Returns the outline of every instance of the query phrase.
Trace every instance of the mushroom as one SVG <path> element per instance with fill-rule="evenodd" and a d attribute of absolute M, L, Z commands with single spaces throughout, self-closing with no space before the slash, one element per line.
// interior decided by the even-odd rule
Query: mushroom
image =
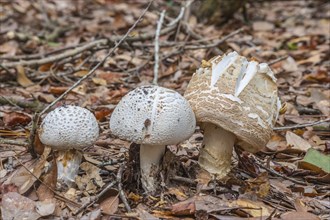
<path fill-rule="evenodd" d="M 159 168 L 159 162 L 165 151 L 165 145 L 176 144 L 189 138 L 195 130 L 196 123 L 194 114 L 188 102 L 178 93 L 172 90 L 157 86 L 142 86 L 130 92 L 122 98 L 111 115 L 110 124 L 110 128 L 112 133 L 122 139 L 134 142 L 140 145 L 140 158 L 141 180 L 143 189 L 148 193 L 153 193 L 156 189 L 155 179 Z"/>
<path fill-rule="evenodd" d="M 69 105 L 65 105 L 57 108 L 47 114 L 47 115 L 42 122 L 38 131 L 38 134 L 41 142 L 55 150 L 58 150 L 57 162 L 58 176 L 58 181 L 69 186 L 73 183 L 76 175 L 77 175 L 82 158 L 82 154 L 81 152 L 83 148 L 93 145 L 99 135 L 99 127 L 95 116 L 88 110 L 81 107 Z"/>
<path fill-rule="evenodd" d="M 208 61 L 203 62 L 201 67 L 194 73 L 185 93 L 184 96 L 190 104 L 195 114 L 197 122 L 204 131 L 203 147 L 200 152 L 199 161 L 200 166 L 220 179 L 227 175 L 230 169 L 233 146 L 238 143 L 244 150 L 254 153 L 258 151 L 266 145 L 270 138 L 273 126 L 276 122 L 281 104 L 277 92 L 276 79 L 272 71 L 266 63 L 259 63 L 255 61 L 248 61 L 245 57 L 241 56 L 236 52 L 232 52 L 226 55 L 217 56 Z"/>

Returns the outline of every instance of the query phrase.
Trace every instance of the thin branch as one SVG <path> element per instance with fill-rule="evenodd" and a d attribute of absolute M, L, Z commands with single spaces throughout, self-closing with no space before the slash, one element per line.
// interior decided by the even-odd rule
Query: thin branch
<path fill-rule="evenodd" d="M 181 7 L 179 15 L 173 20 L 168 24 L 166 25 L 168 26 L 172 26 L 179 22 L 182 18 L 184 14 L 185 10 L 186 7 Z"/>
<path fill-rule="evenodd" d="M 256 159 L 255 160 L 260 167 L 273 174 L 274 175 L 278 176 L 284 179 L 292 181 L 294 183 L 302 185 L 308 185 L 307 183 L 300 181 L 294 179 L 287 176 L 281 174 L 274 170 L 275 169 L 269 168 L 267 167 L 262 164 L 258 157 L 254 156 L 252 156 Z"/>
<path fill-rule="evenodd" d="M 235 35 L 236 35 L 244 30 L 244 27 L 237 29 L 236 31 L 232 32 L 227 35 L 223 37 L 219 40 L 211 44 L 195 46 L 193 45 L 184 47 L 185 50 L 189 50 L 204 49 L 214 48 L 225 42 L 227 40 Z"/>
<path fill-rule="evenodd" d="M 8 139 L 0 138 L 0 144 L 16 145 L 19 146 L 28 147 L 29 145 L 28 143 L 19 141 L 13 140 Z"/>
<path fill-rule="evenodd" d="M 159 38 L 161 29 L 164 19 L 166 11 L 167 10 L 163 10 L 160 16 L 160 18 L 158 22 L 157 23 L 157 27 L 155 37 L 155 50 L 154 54 L 155 58 L 154 71 L 154 75 L 153 84 L 156 85 L 157 85 L 158 78 L 159 64 Z"/>
<path fill-rule="evenodd" d="M 2 96 L 0 96 L 0 106 L 3 105 L 12 105 L 17 106 L 23 108 L 29 108 L 33 110 L 34 111 L 39 111 L 45 107 L 46 106 L 38 101 L 35 101 L 19 100 L 13 98 Z"/>
<path fill-rule="evenodd" d="M 130 212 L 131 212 L 131 208 L 129 204 L 128 203 L 127 199 L 123 190 L 122 184 L 121 180 L 122 182 L 122 176 L 125 165 L 126 164 L 122 164 L 119 168 L 117 175 L 117 179 L 119 195 L 121 199 L 124 204 L 127 211 Z"/>
<path fill-rule="evenodd" d="M 78 47 L 72 50 L 67 51 L 64 53 L 59 54 L 52 56 L 46 57 L 42 59 L 30 60 L 23 60 L 16 62 L 6 63 L 2 63 L 2 66 L 5 67 L 9 68 L 11 67 L 15 67 L 18 65 L 28 66 L 35 65 L 42 65 L 48 63 L 50 63 L 70 57 L 78 54 L 86 50 L 88 50 L 96 46 L 97 46 L 109 43 L 107 39 L 100 39 L 102 40 L 98 40 L 90 42 L 80 47 Z"/>
<path fill-rule="evenodd" d="M 94 199 L 86 203 L 79 208 L 74 214 L 75 215 L 79 214 L 81 212 L 86 208 L 87 208 L 92 205 L 96 202 L 111 188 L 116 184 L 116 181 L 112 182 L 108 183 L 108 184 L 99 194 L 94 197 Z"/>
<path fill-rule="evenodd" d="M 329 122 L 330 120 L 330 118 L 324 120 L 322 120 L 315 122 L 311 123 L 301 124 L 289 126 L 278 127 L 274 127 L 273 130 L 277 131 L 286 130 L 295 129 L 308 127 L 312 126 L 326 122 Z"/>
<path fill-rule="evenodd" d="M 288 55 L 287 55 L 280 57 L 273 60 L 268 63 L 269 66 L 279 62 L 288 58 Z"/>

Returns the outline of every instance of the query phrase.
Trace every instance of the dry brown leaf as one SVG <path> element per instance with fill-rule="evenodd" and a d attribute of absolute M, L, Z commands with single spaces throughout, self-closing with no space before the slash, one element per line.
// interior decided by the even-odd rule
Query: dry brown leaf
<path fill-rule="evenodd" d="M 107 85 L 107 81 L 106 80 L 101 78 L 93 77 L 92 80 L 96 85 L 103 85 L 103 86 Z"/>
<path fill-rule="evenodd" d="M 307 212 L 303 212 L 289 211 L 291 212 L 287 212 L 281 215 L 281 219 L 284 220 L 293 220 L 297 219 L 298 220 L 298 219 L 305 220 L 303 219 L 310 220 L 319 220 L 321 219 L 317 216 L 311 213 Z"/>
<path fill-rule="evenodd" d="M 88 162 L 83 162 L 80 166 L 81 169 L 85 171 L 86 174 L 82 176 L 77 176 L 76 179 L 76 183 L 79 189 L 82 190 L 87 193 L 91 194 L 95 194 L 97 190 L 97 188 L 101 188 L 104 184 L 102 178 L 99 173 L 100 172 L 100 168 Z"/>
<path fill-rule="evenodd" d="M 17 78 L 16 78 L 18 83 L 23 87 L 33 86 L 31 85 L 35 84 L 26 76 L 25 71 L 23 66 L 17 66 Z"/>
<path fill-rule="evenodd" d="M 34 201 L 15 192 L 11 192 L 4 194 L 2 198 L 1 209 L 1 215 L 3 220 L 21 220 L 23 219 L 36 220 L 40 218 L 40 214 L 37 213 L 35 209 L 35 203 Z"/>
<path fill-rule="evenodd" d="M 54 159 L 49 172 L 47 173 L 41 178 L 44 184 L 41 184 L 37 190 L 38 191 L 36 191 L 40 202 L 41 201 L 42 201 L 54 198 L 54 194 L 52 190 L 48 189 L 50 188 L 54 190 L 55 190 L 56 185 L 57 181 L 57 168 L 56 159 Z"/>
<path fill-rule="evenodd" d="M 46 159 L 50 152 L 50 148 L 45 148 L 45 149 L 42 156 L 38 159 L 33 160 L 28 162 L 19 168 L 11 179 L 10 182 L 14 184 L 18 187 L 18 191 L 22 194 L 29 190 L 32 185 L 34 184 L 37 179 L 35 177 L 39 178 L 41 175 L 44 169 L 46 163 Z M 29 168 L 29 171 L 25 170 Z M 32 172 L 34 176 L 31 174 Z"/>
<path fill-rule="evenodd" d="M 299 150 L 305 152 L 310 148 L 312 147 L 310 143 L 299 136 L 290 131 L 287 131 L 286 136 L 287 145 L 292 146 L 292 149 Z"/>
<path fill-rule="evenodd" d="M 266 197 L 269 193 L 270 189 L 270 185 L 269 181 L 268 174 L 267 172 L 262 172 L 257 178 L 251 179 L 250 179 L 246 181 L 248 185 L 247 192 L 251 192 L 262 198 Z"/>
<path fill-rule="evenodd" d="M 18 125 L 23 126 L 24 126 L 31 122 L 31 117 L 26 114 L 18 112 L 13 112 L 9 113 L 4 113 L 3 117 L 3 121 L 5 125 L 5 126 L 14 127 Z"/>
<path fill-rule="evenodd" d="M 182 201 L 188 198 L 179 188 L 170 187 L 168 190 L 168 193 L 175 196 L 179 201 Z"/>
<path fill-rule="evenodd" d="M 248 213 L 253 217 L 257 217 L 268 216 L 271 214 L 271 208 L 267 206 L 263 203 L 262 202 L 254 201 L 247 199 L 240 199 L 236 200 L 231 203 L 230 202 L 230 206 L 236 207 L 237 206 L 241 207 L 241 209 Z M 244 208 L 248 208 L 249 209 L 244 209 Z"/>
<path fill-rule="evenodd" d="M 99 202 L 100 204 L 100 208 L 103 213 L 108 214 L 115 214 L 113 213 L 117 212 L 119 203 L 119 194 L 117 190 L 113 189 L 111 189 L 104 195 L 102 197 Z"/>

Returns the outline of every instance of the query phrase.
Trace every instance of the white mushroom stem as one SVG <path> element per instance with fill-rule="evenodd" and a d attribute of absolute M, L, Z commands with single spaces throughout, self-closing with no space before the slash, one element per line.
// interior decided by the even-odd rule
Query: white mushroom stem
<path fill-rule="evenodd" d="M 159 163 L 165 151 L 165 146 L 163 145 L 153 145 L 141 144 L 140 147 L 140 158 L 141 180 L 143 189 L 147 192 L 154 192 L 156 189 L 155 183 L 156 177 L 157 172 L 158 174 L 159 167 Z"/>
<path fill-rule="evenodd" d="M 58 174 L 57 179 L 59 183 L 63 183 L 68 186 L 70 187 L 75 181 L 75 177 L 76 177 L 79 171 L 79 167 L 81 163 L 82 159 L 82 153 L 78 150 L 72 149 L 70 150 L 60 150 L 58 151 L 56 161 L 57 159 L 57 172 Z"/>
<path fill-rule="evenodd" d="M 222 128 L 210 123 L 203 123 L 201 127 L 204 131 L 204 138 L 203 142 L 204 148 L 200 150 L 199 165 L 210 173 L 214 175 L 219 179 L 227 175 L 230 170 L 231 166 L 231 160 L 233 149 L 234 144 L 236 140 L 236 136 L 232 133 Z"/>

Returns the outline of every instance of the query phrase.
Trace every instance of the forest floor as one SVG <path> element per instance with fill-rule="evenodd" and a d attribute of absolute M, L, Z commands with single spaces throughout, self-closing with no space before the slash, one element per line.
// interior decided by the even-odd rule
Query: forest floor
<path fill-rule="evenodd" d="M 214 20 L 196 13 L 200 8 L 199 3 L 192 1 L 155 1 L 147 9 L 148 1 L 91 0 L 81 1 L 57 0 L 2 0 L 0 11 L 0 201 L 2 219 L 63 219 L 163 219 L 330 219 L 330 120 L 329 59 L 330 3 L 326 1 L 246 1 L 244 10 L 239 7 L 228 20 L 215 24 Z M 230 174 L 221 181 L 216 181 L 199 171 L 197 161 L 203 137 L 199 130 L 188 140 L 180 144 L 168 146 L 159 176 L 160 187 L 155 195 L 145 194 L 139 181 L 138 158 L 138 146 L 119 139 L 112 135 L 109 129 L 109 118 L 120 99 L 131 90 L 139 86 L 151 84 L 155 77 L 155 54 L 159 60 L 157 80 L 160 86 L 173 89 L 183 94 L 191 77 L 202 61 L 234 50 L 249 59 L 268 63 L 276 76 L 280 99 L 287 111 L 279 116 L 271 139 L 265 148 L 255 154 L 236 149 Z M 65 104 L 77 105 L 92 110 L 100 125 L 100 136 L 95 145 L 85 150 L 79 174 L 74 185 L 68 189 L 56 185 L 56 170 L 50 164 L 53 153 L 39 142 L 35 135 L 38 124 L 49 110 Z M 158 23 L 162 24 L 159 37 L 155 37 Z M 164 20 L 159 19 L 165 9 Z M 159 46 L 159 52 L 155 52 L 155 44 Z"/>

